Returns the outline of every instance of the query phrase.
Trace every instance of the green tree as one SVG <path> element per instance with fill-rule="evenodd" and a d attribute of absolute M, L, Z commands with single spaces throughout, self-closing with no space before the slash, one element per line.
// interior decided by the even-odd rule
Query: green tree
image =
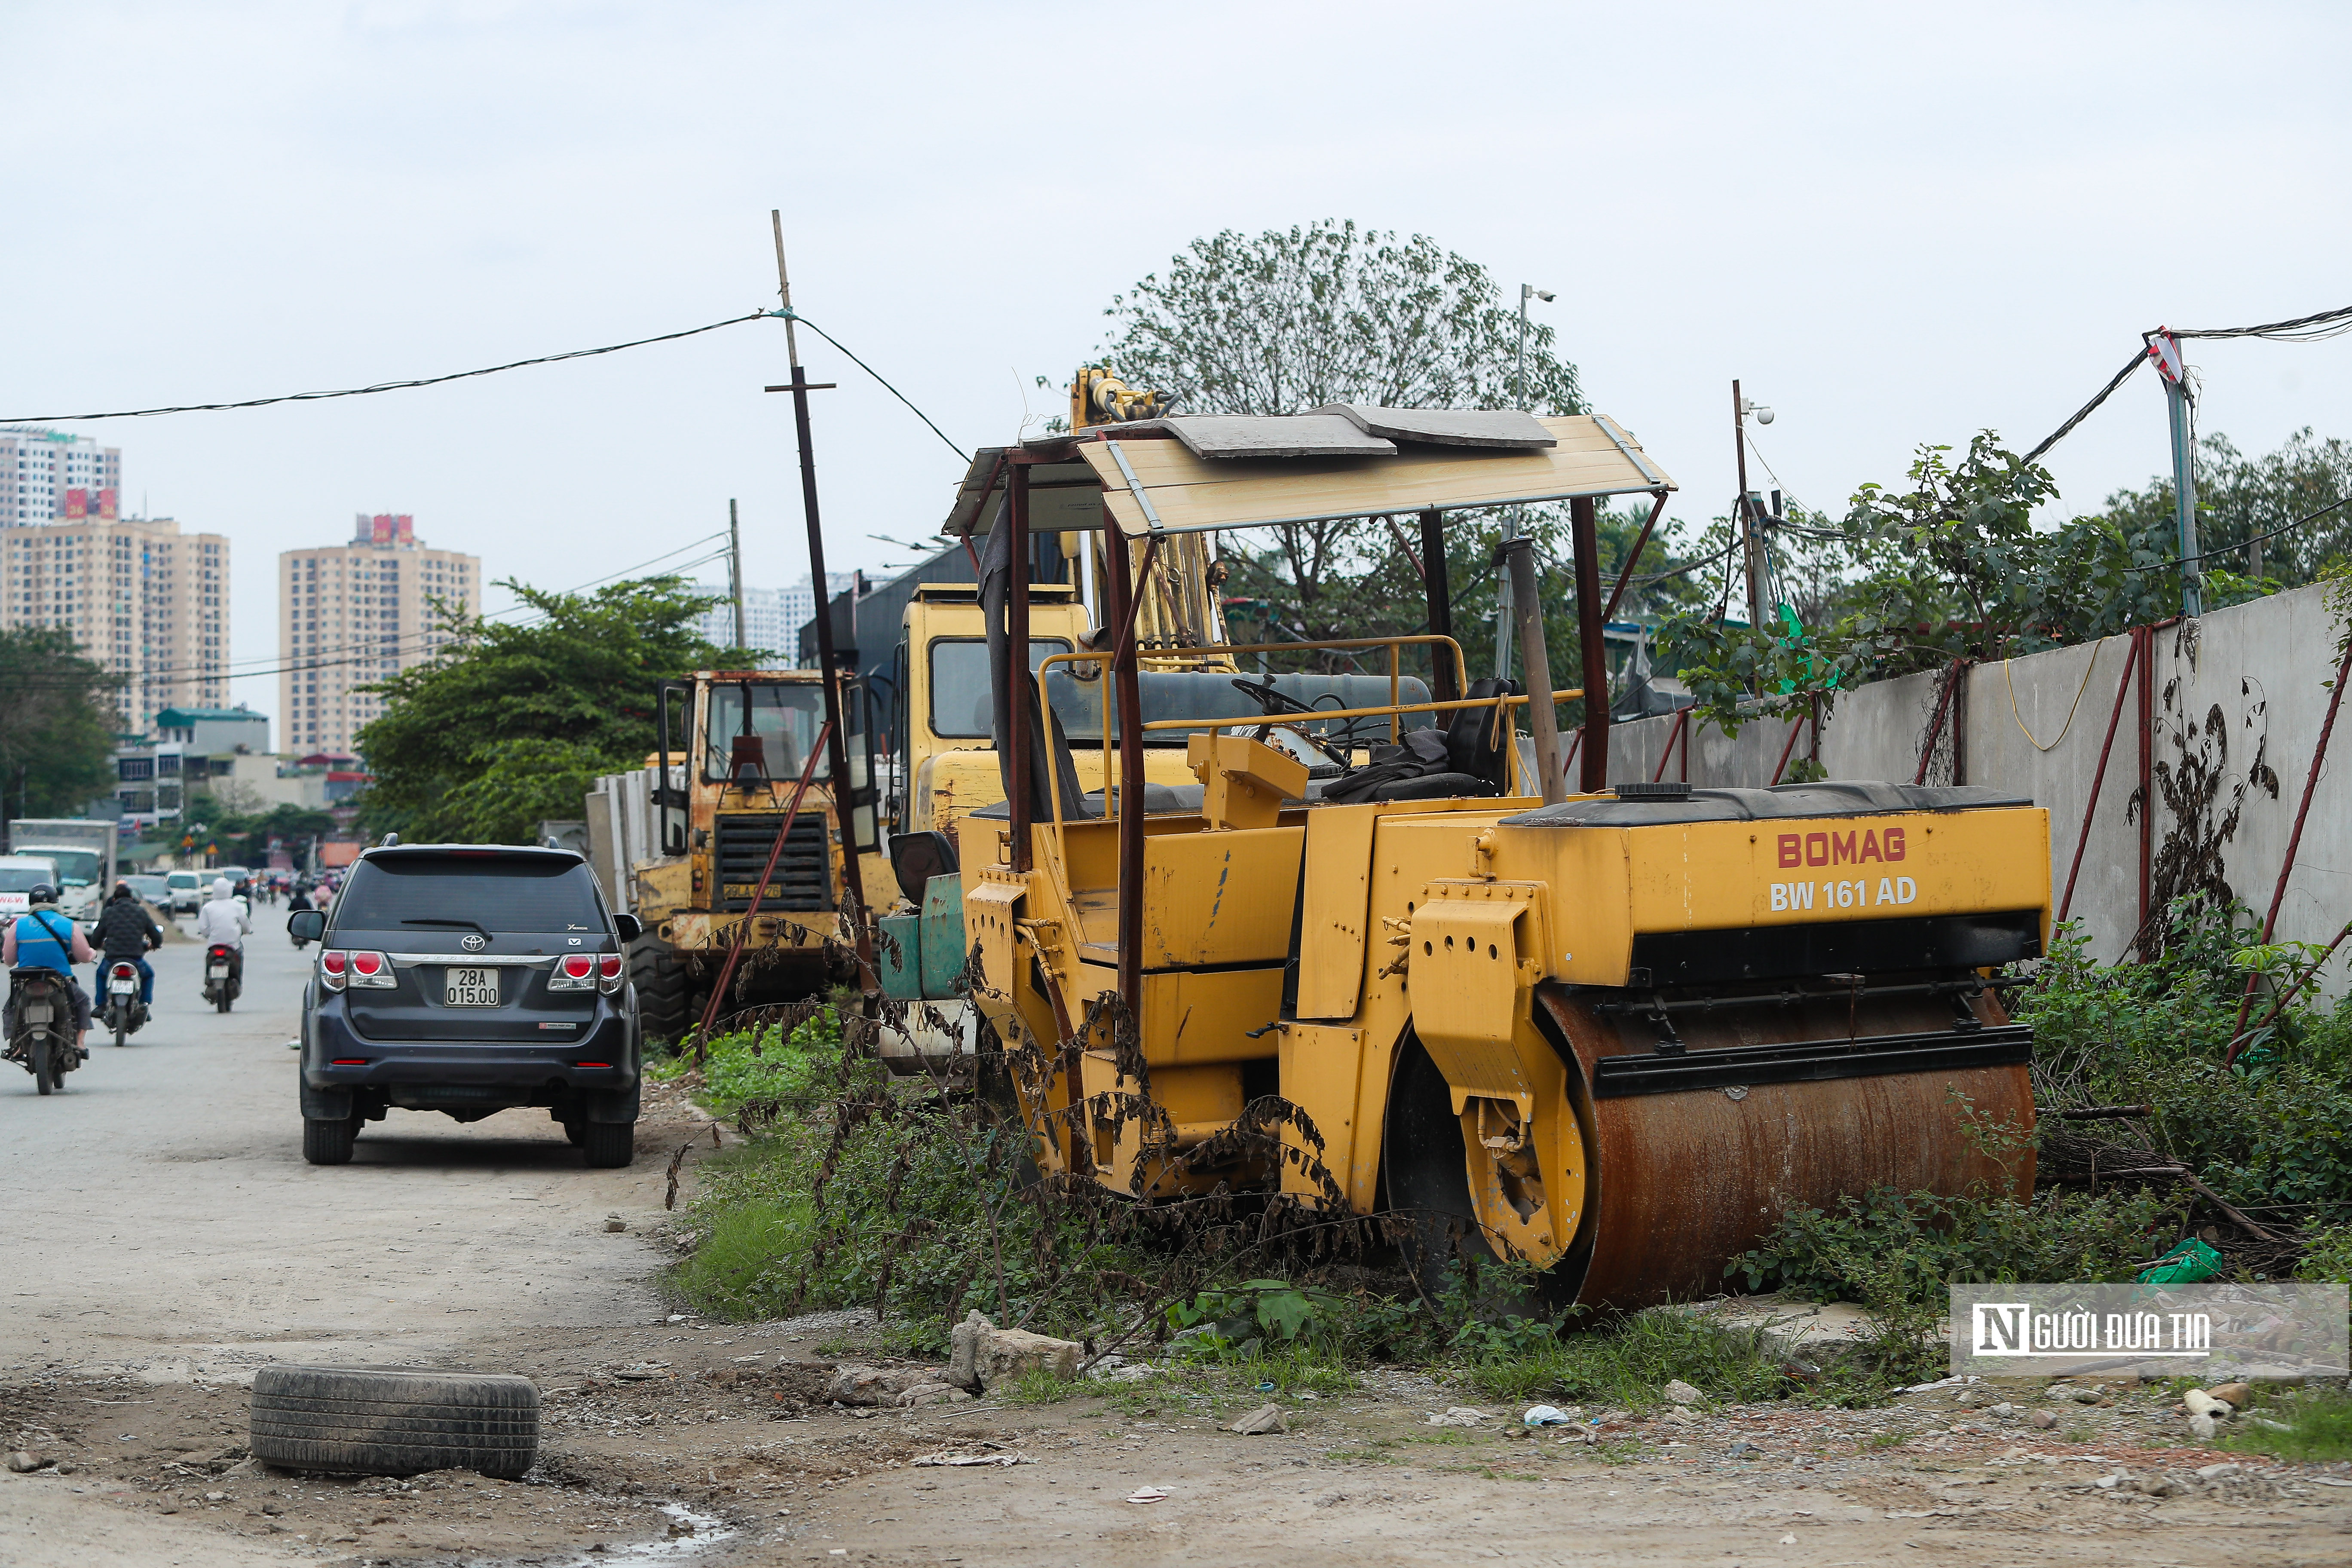
<path fill-rule="evenodd" d="M 530 843 L 541 819 L 578 816 L 588 783 L 595 774 L 639 766 L 655 743 L 655 683 L 701 668 L 746 667 L 753 652 L 713 647 L 691 624 L 716 599 L 696 595 L 674 576 L 609 584 L 590 594 L 553 594 L 506 582 L 538 617 L 525 625 L 465 617 L 450 623 L 461 640 L 444 657 L 368 689 L 386 698 L 386 710 L 360 732 L 356 742 L 374 780 L 361 798 L 362 819 L 371 833 L 388 830 L 431 841 Z"/>
<path fill-rule="evenodd" d="M 1523 396 L 1513 395 L 1519 316 L 1484 267 L 1430 240 L 1328 221 L 1250 236 L 1231 230 L 1200 239 L 1114 300 L 1106 311 L 1118 325 L 1103 355 L 1130 384 L 1171 395 L 1173 412 L 1289 416 L 1339 402 L 1393 406 L 1496 408 L 1520 404 L 1543 413 L 1571 414 L 1583 408 L 1575 366 L 1557 355 L 1553 328 L 1533 321 L 1527 334 Z M 1230 536 L 1226 592 L 1264 602 L 1296 635 L 1321 638 L 1401 630 L 1398 606 L 1420 598 L 1419 577 L 1384 524 L 1352 518 L 1260 530 L 1266 542 Z"/>
<path fill-rule="evenodd" d="M 0 816 L 39 816 L 79 813 L 95 795 L 110 793 L 117 780 L 110 760 L 118 717 L 111 697 L 121 680 L 97 663 L 81 656 L 71 632 L 57 627 L 21 626 L 0 629 Z"/>
<path fill-rule="evenodd" d="M 261 812 L 231 814 L 213 813 L 207 820 L 211 837 L 227 863 L 257 867 L 265 865 L 272 837 L 292 844 L 333 832 L 337 825 L 331 814 L 284 802 Z"/>
<path fill-rule="evenodd" d="M 2218 597 L 2209 585 L 2208 605 L 2275 588 L 2297 586 L 2315 580 L 2328 563 L 2352 552 L 2352 505 L 2339 505 L 2352 496 L 2352 444 L 2336 437 L 2319 442 L 2307 426 L 2273 452 L 2250 459 L 2219 432 L 2200 439 L 2197 481 L 2200 542 L 2209 577 L 2220 571 L 2245 584 L 2225 584 Z M 2101 517 L 2129 538 L 2147 540 L 2168 557 L 2177 551 L 2176 489 L 2169 477 L 2158 477 L 2139 489 L 2120 489 L 2108 497 Z M 2335 505 L 2338 510 L 2315 518 L 2307 526 L 2257 539 Z"/>

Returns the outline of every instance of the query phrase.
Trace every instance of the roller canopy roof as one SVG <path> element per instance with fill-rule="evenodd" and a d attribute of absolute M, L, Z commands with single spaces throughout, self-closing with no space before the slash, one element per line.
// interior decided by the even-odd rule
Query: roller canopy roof
<path fill-rule="evenodd" d="M 1306 415 L 1284 416 L 1185 416 L 1097 427 L 1075 436 L 980 451 L 942 530 L 950 536 L 988 531 L 1000 507 L 1009 459 L 1030 467 L 1032 530 L 1048 531 L 1102 527 L 1105 510 L 1126 536 L 1241 529 L 1289 522 L 1668 491 L 1676 486 L 1630 435 L 1603 415 L 1539 417 L 1517 410 L 1423 410 L 1332 405 Z"/>

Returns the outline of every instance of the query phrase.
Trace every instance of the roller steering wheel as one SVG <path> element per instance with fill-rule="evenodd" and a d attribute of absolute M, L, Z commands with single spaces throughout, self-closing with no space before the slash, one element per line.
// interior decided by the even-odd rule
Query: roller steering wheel
<path fill-rule="evenodd" d="M 1263 683 L 1253 683 L 1244 679 L 1234 679 L 1232 685 L 1258 701 L 1263 711 L 1270 716 L 1277 712 L 1313 715 L 1317 710 L 1313 706 L 1276 689 L 1270 679 Z M 1297 724 L 1285 723 L 1277 726 L 1293 732 L 1344 773 L 1354 767 L 1351 756 Z M 1259 725 L 1252 738 L 1263 742 L 1276 724 L 1270 722 Z M 1352 722 L 1347 728 L 1351 736 Z"/>

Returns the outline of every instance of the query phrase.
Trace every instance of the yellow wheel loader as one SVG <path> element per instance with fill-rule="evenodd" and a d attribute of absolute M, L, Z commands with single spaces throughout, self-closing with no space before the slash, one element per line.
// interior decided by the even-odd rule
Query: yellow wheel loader
<path fill-rule="evenodd" d="M 845 879 L 877 868 L 870 765 L 862 731 L 848 738 L 852 788 L 839 792 L 819 736 L 827 719 L 820 676 L 814 670 L 709 671 L 659 685 L 649 807 L 655 853 L 628 866 L 629 905 L 645 927 L 629 958 L 646 1033 L 656 1039 L 677 1039 L 698 1023 L 732 947 L 745 948 L 722 1011 L 807 997 L 855 978 L 841 960 Z M 786 832 L 785 818 L 804 770 L 811 782 Z M 854 717 L 863 712 L 859 692 L 845 691 L 841 708 Z M 843 841 L 844 802 L 852 831 Z"/>
<path fill-rule="evenodd" d="M 2039 954 L 2049 923 L 2047 816 L 1990 791 L 1853 782 L 1722 791 L 1610 782 L 1595 507 L 1615 494 L 1668 495 L 1672 479 L 1611 419 L 1339 405 L 1287 420 L 1167 416 L 1013 447 L 1007 503 L 991 560 L 1030 561 L 1034 477 L 1086 475 L 1102 552 L 1108 638 L 1039 657 L 1024 571 L 982 596 L 1002 714 L 1003 802 L 964 817 L 959 840 L 964 943 L 980 956 L 977 1003 L 1022 1063 L 1020 1092 L 1041 1165 L 1144 1200 L 1228 1184 L 1339 1215 L 1396 1214 L 1423 1256 L 1454 1246 L 1545 1267 L 1564 1296 L 1623 1308 L 1720 1289 L 1723 1268 L 1790 1209 L 1885 1185 L 1944 1193 L 2031 1188 L 2031 1037 L 2002 1010 L 2003 968 Z M 1286 703 L 1244 675 L 1255 647 L 1144 648 L 1131 607 L 1145 560 L 1190 535 L 1299 520 L 1418 513 L 1432 590 L 1427 633 L 1333 647 L 1375 672 L 1362 686 Z M 1572 518 L 1585 689 L 1553 690 L 1528 547 L 1508 552 L 1529 699 L 1506 679 L 1469 680 L 1442 593 L 1448 515 L 1475 508 L 1565 501 Z M 1556 703 L 1582 697 L 1580 787 L 1568 786 Z M 1158 782 L 1178 754 L 1192 777 L 1186 788 Z M 1392 673 L 1425 658 L 1426 683 Z"/>

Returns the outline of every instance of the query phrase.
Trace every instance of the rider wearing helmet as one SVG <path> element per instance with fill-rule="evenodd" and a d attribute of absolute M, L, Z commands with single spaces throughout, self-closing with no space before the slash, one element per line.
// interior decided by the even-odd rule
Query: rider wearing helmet
<path fill-rule="evenodd" d="M 86 1035 L 92 1013 L 89 994 L 73 977 L 73 963 L 94 962 L 95 955 L 78 926 L 57 911 L 58 888 L 43 882 L 29 890 L 27 912 L 15 920 L 0 941 L 0 965 L 52 968 L 63 975 L 71 1001 L 77 1048 L 87 1060 Z M 5 1022 L 0 1027 L 10 1037 L 14 1033 L 14 997 L 12 989 Z"/>
<path fill-rule="evenodd" d="M 153 994 L 153 972 L 143 954 L 163 945 L 161 931 L 141 904 L 127 881 L 117 883 L 92 931 L 101 954 L 95 991 L 103 994 L 105 973 L 116 962 L 130 962 L 141 975 L 141 1007 L 152 1006 Z"/>
<path fill-rule="evenodd" d="M 251 929 L 243 906 L 234 898 L 232 885 L 226 878 L 216 878 L 211 885 L 210 899 L 200 910 L 197 924 L 197 939 L 207 945 L 226 946 L 231 952 L 232 976 L 241 982 L 242 963 L 242 939 Z"/>

